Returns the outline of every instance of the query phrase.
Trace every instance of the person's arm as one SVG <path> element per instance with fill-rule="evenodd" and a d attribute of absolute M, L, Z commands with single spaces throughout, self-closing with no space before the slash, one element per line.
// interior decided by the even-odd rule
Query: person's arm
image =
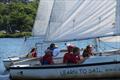
<path fill-rule="evenodd" d="M 88 57 L 85 57 L 85 58 L 82 56 L 80 56 L 80 61 L 79 59 L 78 64 L 80 64 L 84 62 Z"/>
<path fill-rule="evenodd" d="M 86 48 L 83 52 L 82 56 L 85 57 L 87 56 L 87 53 Z"/>
<path fill-rule="evenodd" d="M 63 63 L 67 63 L 66 56 L 66 54 L 64 54 L 63 61 Z"/>

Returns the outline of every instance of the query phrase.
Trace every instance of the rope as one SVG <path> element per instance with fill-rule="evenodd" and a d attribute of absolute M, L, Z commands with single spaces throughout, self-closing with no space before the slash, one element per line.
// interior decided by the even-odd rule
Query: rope
<path fill-rule="evenodd" d="M 111 46 L 100 40 L 99 40 L 101 43 L 102 44 L 114 49 L 118 49 L 115 47 Z"/>

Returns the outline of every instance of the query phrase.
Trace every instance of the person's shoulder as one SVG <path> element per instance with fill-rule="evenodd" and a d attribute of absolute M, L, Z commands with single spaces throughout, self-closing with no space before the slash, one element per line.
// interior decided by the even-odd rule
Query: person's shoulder
<path fill-rule="evenodd" d="M 57 51 L 61 49 L 57 48 L 55 48 L 54 51 L 57 50 Z"/>
<path fill-rule="evenodd" d="M 65 53 L 64 56 L 70 55 L 69 54 L 69 53 Z"/>
<path fill-rule="evenodd" d="M 57 49 L 57 48 L 53 50 L 53 54 L 55 52 L 60 52 L 60 49 Z"/>
<path fill-rule="evenodd" d="M 86 48 L 82 50 L 84 51 L 88 50 L 86 49 Z"/>

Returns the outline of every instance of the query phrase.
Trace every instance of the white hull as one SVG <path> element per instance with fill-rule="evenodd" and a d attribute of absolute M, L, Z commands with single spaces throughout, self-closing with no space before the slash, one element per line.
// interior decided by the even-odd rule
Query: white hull
<path fill-rule="evenodd" d="M 15 64 L 31 64 L 29 63 L 34 64 L 36 64 L 37 60 L 36 59 L 38 58 L 22 58 L 16 57 L 14 58 L 4 59 L 3 62 L 6 69 L 7 69 L 11 68 L 9 67 Z"/>
<path fill-rule="evenodd" d="M 3 61 L 4 65 L 6 69 L 10 69 L 9 68 L 12 64 L 12 62 L 10 61 Z"/>
<path fill-rule="evenodd" d="M 69 65 L 64 64 L 50 65 L 38 65 L 34 66 L 28 65 L 15 65 L 11 67 L 10 68 L 10 74 L 12 79 L 40 79 L 56 79 L 61 78 L 59 79 L 74 78 L 104 78 L 119 77 L 120 73 L 120 61 L 115 61 L 120 59 L 112 60 L 114 59 L 110 60 L 111 58 L 111 56 L 108 57 L 108 62 L 107 60 L 102 62 L 98 61 L 100 62 L 94 62 L 96 61 L 89 63 L 87 61 L 87 59 L 83 64 L 75 64 L 77 65 L 73 64 Z M 101 59 L 106 57 L 101 57 L 99 58 L 97 57 L 98 60 L 103 60 Z M 90 61 L 91 61 L 90 59 L 94 60 L 97 58 L 92 58 L 88 59 Z M 116 56 L 112 57 L 115 58 L 116 58 Z M 119 55 L 118 57 L 120 57 Z"/>
<path fill-rule="evenodd" d="M 6 69 L 10 69 L 8 68 L 13 65 L 14 62 L 22 60 L 18 57 L 13 57 L 15 58 L 11 58 L 3 59 L 3 62 Z"/>
<path fill-rule="evenodd" d="M 70 78 L 105 78 L 120 77 L 119 74 L 120 76 L 120 63 L 118 64 L 110 64 L 92 65 L 94 66 L 90 65 L 85 65 L 87 66 L 81 65 L 83 66 L 78 65 L 64 66 L 57 66 L 55 69 L 55 65 L 53 68 L 49 66 L 47 67 L 28 67 L 20 68 L 14 69 L 16 68 L 11 68 L 10 72 L 12 80 L 13 79 L 18 79 L 16 78 L 21 79 L 54 79 L 61 78 L 59 79 Z"/>

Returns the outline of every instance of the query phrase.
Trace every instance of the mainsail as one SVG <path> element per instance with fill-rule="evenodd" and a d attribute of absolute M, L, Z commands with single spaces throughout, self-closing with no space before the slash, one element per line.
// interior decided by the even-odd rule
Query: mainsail
<path fill-rule="evenodd" d="M 120 21 L 119 23 L 120 19 L 119 9 L 120 1 L 118 0 L 41 0 L 40 3 L 38 10 L 37 16 L 34 27 L 34 31 L 33 29 L 34 36 L 39 36 L 44 35 L 45 37 L 45 41 L 64 41 L 81 39 L 85 39 L 101 37 L 116 35 L 118 35 L 120 32 L 120 26 L 119 28 Z M 47 9 L 42 8 L 43 6 Z M 46 14 L 46 9 L 48 10 Z M 47 21 L 45 22 L 43 24 L 43 21 Z M 44 5 L 41 4 L 44 3 Z M 49 6 L 49 7 L 47 6 L 48 4 Z M 43 19 L 46 18 L 46 20 Z"/>

